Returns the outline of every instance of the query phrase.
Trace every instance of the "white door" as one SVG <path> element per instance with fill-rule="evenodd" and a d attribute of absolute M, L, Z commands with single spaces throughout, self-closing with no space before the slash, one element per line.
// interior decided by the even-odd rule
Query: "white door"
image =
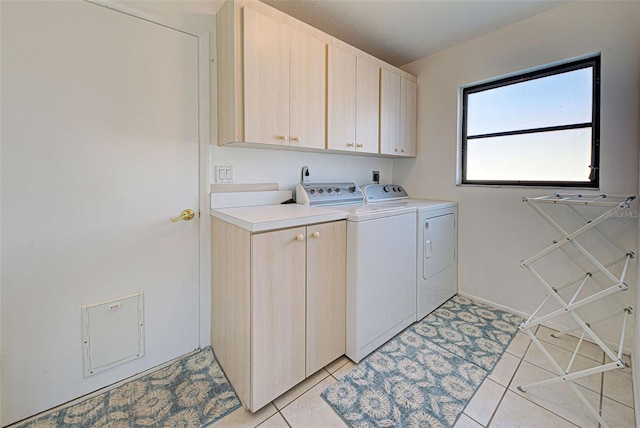
<path fill-rule="evenodd" d="M 451 266 L 455 263 L 455 251 L 456 235 L 454 214 L 447 214 L 425 219 L 422 226 L 424 230 L 424 239 L 423 243 L 424 249 L 423 274 L 423 278 L 427 279 L 437 274 Z"/>
<path fill-rule="evenodd" d="M 86 2 L 1 2 L 2 84 L 1 210 L 2 426 L 105 386 L 198 348 L 199 344 L 199 276 L 198 219 L 173 223 L 168 220 L 188 208 L 198 211 L 198 37 Z M 144 295 L 145 356 L 88 377 L 83 377 L 81 307 L 142 291 Z"/>

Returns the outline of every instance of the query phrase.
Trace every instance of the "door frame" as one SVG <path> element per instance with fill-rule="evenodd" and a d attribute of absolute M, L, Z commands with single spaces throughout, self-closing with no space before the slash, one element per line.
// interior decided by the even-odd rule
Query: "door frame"
<path fill-rule="evenodd" d="M 210 32 L 206 29 L 168 17 L 144 11 L 112 1 L 104 0 L 82 0 L 88 3 L 103 7 L 160 25 L 196 37 L 198 45 L 198 166 L 198 191 L 199 213 L 198 229 L 199 243 L 199 347 L 203 348 L 211 345 L 211 287 L 210 256 L 211 252 L 210 229 L 210 167 L 209 163 L 210 155 L 210 68 Z"/>

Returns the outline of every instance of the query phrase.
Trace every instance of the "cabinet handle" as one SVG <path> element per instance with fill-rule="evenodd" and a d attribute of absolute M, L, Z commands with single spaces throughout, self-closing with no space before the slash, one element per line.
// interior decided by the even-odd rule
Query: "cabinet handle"
<path fill-rule="evenodd" d="M 315 238 L 319 238 L 320 234 L 320 232 L 318 231 L 316 231 L 312 233 L 312 237 Z"/>
<path fill-rule="evenodd" d="M 285 134 L 281 135 L 277 135 L 276 138 L 276 139 L 283 140 L 287 140 L 287 135 Z"/>
<path fill-rule="evenodd" d="M 292 139 L 290 140 L 297 142 L 298 142 L 302 139 L 298 136 L 294 136 L 290 138 Z"/>
<path fill-rule="evenodd" d="M 347 143 L 347 147 L 354 147 L 355 143 Z"/>
<path fill-rule="evenodd" d="M 363 148 L 364 146 L 364 144 L 362 143 L 360 143 L 355 146 L 358 148 Z"/>
<path fill-rule="evenodd" d="M 304 239 L 304 235 L 300 234 L 298 235 L 296 235 L 295 240 L 299 241 L 303 241 Z"/>

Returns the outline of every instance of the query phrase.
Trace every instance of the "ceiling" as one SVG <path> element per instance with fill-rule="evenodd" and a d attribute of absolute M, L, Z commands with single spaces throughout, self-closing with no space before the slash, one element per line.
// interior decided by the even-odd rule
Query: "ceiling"
<path fill-rule="evenodd" d="M 436 52 L 562 5 L 570 1 L 540 0 L 404 0 L 260 0 L 343 41 L 396 66 L 401 66 Z"/>
<path fill-rule="evenodd" d="M 396 66 L 401 66 L 436 52 L 570 2 L 571 0 L 260 0 L 343 41 Z M 135 5 L 144 9 L 153 9 L 161 13 L 179 15 L 189 20 L 208 19 L 218 11 L 222 4 L 223 0 L 121 0 L 121 2 Z"/>

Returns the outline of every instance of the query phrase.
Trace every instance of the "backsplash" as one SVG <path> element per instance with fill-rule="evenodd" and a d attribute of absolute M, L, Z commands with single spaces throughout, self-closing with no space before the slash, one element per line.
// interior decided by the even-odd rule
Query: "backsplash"
<path fill-rule="evenodd" d="M 380 171 L 380 182 L 392 182 L 394 159 L 354 155 L 331 154 L 248 148 L 242 147 L 221 147 L 211 144 L 211 182 L 215 183 L 213 171 L 215 165 L 233 165 L 233 183 L 257 183 L 270 182 L 279 183 L 281 190 L 292 189 L 300 182 L 301 170 L 303 166 L 307 166 L 310 172 L 309 181 L 318 182 L 354 181 L 360 185 L 372 184 L 372 170 Z"/>

